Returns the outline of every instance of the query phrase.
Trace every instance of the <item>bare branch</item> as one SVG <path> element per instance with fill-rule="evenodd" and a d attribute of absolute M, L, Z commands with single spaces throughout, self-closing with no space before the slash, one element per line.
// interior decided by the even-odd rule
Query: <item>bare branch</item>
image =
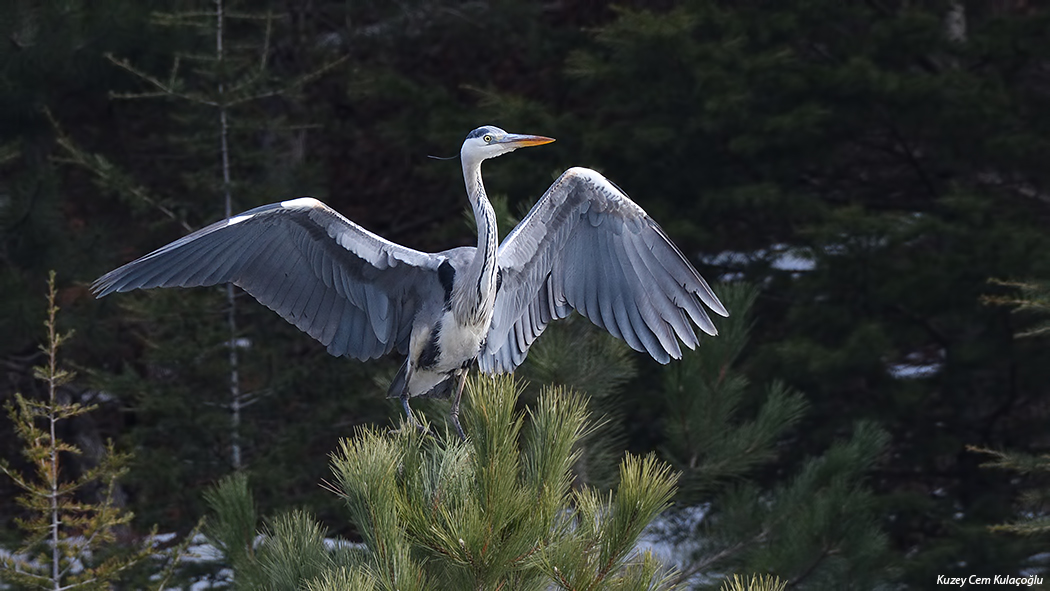
<path fill-rule="evenodd" d="M 695 575 L 705 570 L 721 561 L 734 555 L 756 544 L 763 542 L 768 538 L 769 530 L 764 529 L 750 539 L 741 541 L 734 545 L 724 549 L 712 556 L 706 558 L 692 565 L 687 569 L 682 571 L 673 579 L 672 586 L 682 585 Z"/>
<path fill-rule="evenodd" d="M 291 82 L 283 87 L 250 95 L 229 101 L 227 104 L 232 106 L 264 98 L 283 95 L 304 85 L 315 80 L 328 71 L 348 60 L 349 56 L 343 56 L 322 66 L 318 69 Z"/>
<path fill-rule="evenodd" d="M 208 100 L 200 96 L 181 92 L 172 85 L 167 84 L 152 76 L 135 68 L 128 61 L 117 58 L 110 53 L 106 53 L 105 57 L 114 64 L 152 85 L 159 90 L 161 94 L 157 95 L 150 94 L 149 96 L 161 96 L 168 95 L 184 99 L 192 102 L 212 106 L 220 106 L 214 101 Z M 110 93 L 111 98 L 132 98 L 120 93 Z"/>
<path fill-rule="evenodd" d="M 273 26 L 272 12 L 268 11 L 267 14 L 266 25 L 264 33 L 263 47 L 260 53 L 260 59 L 258 73 L 261 76 L 265 71 L 267 57 L 269 53 Z"/>

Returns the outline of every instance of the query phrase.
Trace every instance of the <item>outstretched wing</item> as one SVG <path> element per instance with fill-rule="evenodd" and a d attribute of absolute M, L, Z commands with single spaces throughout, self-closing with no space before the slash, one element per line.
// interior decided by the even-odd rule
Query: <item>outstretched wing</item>
<path fill-rule="evenodd" d="M 413 319 L 428 298 L 441 298 L 442 290 L 436 272 L 444 257 L 421 252 L 392 243 L 356 225 L 314 198 L 302 198 L 259 207 L 203 228 L 97 279 L 91 289 L 98 297 L 139 288 L 205 286 L 232 282 L 327 347 L 332 356 L 346 355 L 362 360 L 379 357 L 395 348 L 406 352 Z"/>
<path fill-rule="evenodd" d="M 702 277 L 656 223 L 642 209 L 599 173 L 585 168 L 572 168 L 562 175 L 499 247 L 498 259 L 502 280 L 486 345 L 479 358 L 480 369 L 487 372 L 510 372 L 523 361 L 530 346 L 552 320 L 563 318 L 575 309 L 600 327 L 662 363 L 681 356 L 679 340 L 691 349 L 699 343 L 692 325 L 713 336 L 717 332 L 701 302 L 723 317 L 729 314 Z"/>

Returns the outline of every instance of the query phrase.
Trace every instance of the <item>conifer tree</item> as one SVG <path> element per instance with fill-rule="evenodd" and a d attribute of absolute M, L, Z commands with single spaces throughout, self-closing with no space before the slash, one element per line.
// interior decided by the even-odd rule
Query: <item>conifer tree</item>
<path fill-rule="evenodd" d="M 580 161 L 606 171 L 674 236 L 685 253 L 704 253 L 705 273 L 745 279 L 763 287 L 757 329 L 745 372 L 759 383 L 781 381 L 805 393 L 810 409 L 794 444 L 779 449 L 782 461 L 796 466 L 840 442 L 849 424 L 872 419 L 892 433 L 891 461 L 876 466 L 872 483 L 892 498 L 883 524 L 902 560 L 903 580 L 921 588 L 940 575 L 1005 572 L 1019 568 L 1037 548 L 989 535 L 985 524 L 1009 519 L 1017 482 L 979 468 L 966 444 L 1008 447 L 1044 437 L 1050 373 L 1045 351 L 1017 345 L 1010 315 L 981 305 L 988 276 L 1045 276 L 1050 245 L 1046 231 L 1048 167 L 1031 159 L 1047 150 L 1046 84 L 1050 44 L 1044 34 L 1050 12 L 1032 3 L 888 2 L 733 2 L 698 0 L 678 3 L 632 3 L 616 10 L 567 61 L 570 88 L 589 115 L 561 121 L 581 140 Z M 643 387 L 630 392 L 636 409 L 649 404 L 655 392 Z"/>
<path fill-rule="evenodd" d="M 651 553 L 636 551 L 636 542 L 648 523 L 669 504 L 677 477 L 653 456 L 627 456 L 620 462 L 617 488 L 606 494 L 573 480 L 572 465 L 578 457 L 577 445 L 590 429 L 585 400 L 560 388 L 545 388 L 529 412 L 514 409 L 521 389 L 510 376 L 471 378 L 462 419 L 469 439 L 424 437 L 415 429 L 403 428 L 391 435 L 375 428 L 363 428 L 331 455 L 334 480 L 328 487 L 342 499 L 364 542 L 362 546 L 339 542 L 333 550 L 325 546 L 325 530 L 304 512 L 291 512 L 273 519 L 255 545 L 256 517 L 243 475 L 226 481 L 209 496 L 216 514 L 211 533 L 234 567 L 237 588 L 336 590 L 345 588 L 403 590 L 444 589 L 666 589 L 668 575 Z"/>
<path fill-rule="evenodd" d="M 231 285 L 218 288 L 131 294 L 101 303 L 120 307 L 121 315 L 105 329 L 131 333 L 138 348 L 129 359 L 105 358 L 112 375 L 98 377 L 134 410 L 140 428 L 131 430 L 131 438 L 142 451 L 131 477 L 147 505 L 174 493 L 161 512 L 146 516 L 172 527 L 189 528 L 198 513 L 199 487 L 262 457 L 282 467 L 296 465 L 276 458 L 295 454 L 311 444 L 309 418 L 287 429 L 268 428 L 266 422 L 284 422 L 288 406 L 328 416 L 343 414 L 365 401 L 366 412 L 376 417 L 380 396 L 330 397 L 315 405 L 300 404 L 303 377 L 310 374 L 317 393 L 335 390 L 338 384 L 358 383 L 371 392 L 371 384 L 356 367 L 310 352 L 311 359 L 299 364 L 288 363 L 299 334 L 259 304 L 240 305 L 245 295 Z M 170 12 L 153 12 L 150 24 L 161 34 L 170 34 L 183 41 L 163 67 L 122 55 L 106 54 L 111 64 L 137 80 L 140 90 L 110 93 L 130 113 L 152 112 L 157 138 L 144 139 L 142 149 L 153 155 L 175 154 L 152 162 L 146 180 L 109 154 L 86 151 L 63 128 L 56 114 L 54 124 L 63 163 L 89 173 L 101 188 L 118 199 L 131 211 L 130 234 L 160 234 L 174 238 L 204 224 L 254 206 L 303 194 L 303 155 L 301 151 L 307 127 L 283 114 L 295 111 L 302 87 L 343 62 L 338 56 L 325 55 L 323 64 L 307 71 L 288 74 L 275 67 L 275 31 L 288 24 L 277 13 L 243 10 L 241 3 L 219 0 L 206 10 L 198 10 L 195 3 L 177 3 Z M 275 473 L 274 497 L 286 486 L 313 493 L 309 486 Z M 126 253 L 127 242 L 118 241 L 105 251 Z M 134 243 L 161 246 L 165 241 L 136 239 Z M 106 267 L 128 260 L 123 254 Z M 269 404 L 248 408 L 263 399 Z M 243 420 L 249 411 L 255 422 Z"/>
<path fill-rule="evenodd" d="M 216 142 L 212 149 L 199 145 L 193 148 L 214 155 L 217 178 L 209 184 L 218 187 L 224 216 L 229 219 L 234 213 L 234 194 L 235 185 L 233 155 L 231 144 L 231 126 L 236 111 L 245 104 L 290 93 L 342 60 L 337 60 L 318 70 L 289 81 L 277 81 L 267 67 L 273 28 L 273 14 L 240 12 L 226 0 L 215 0 L 215 10 L 202 12 L 188 9 L 178 12 L 154 14 L 156 26 L 186 27 L 206 34 L 214 39 L 213 51 L 200 55 L 176 55 L 165 80 L 138 68 L 125 59 L 108 56 L 116 65 L 137 76 L 148 88 L 143 92 L 113 94 L 120 99 L 167 98 L 187 103 L 198 110 L 206 111 L 205 120 L 210 116 Z M 242 411 L 252 400 L 252 395 L 243 391 L 240 362 L 241 339 L 237 327 L 237 289 L 231 284 L 225 284 L 225 318 L 228 330 L 227 345 L 229 401 L 226 405 L 230 413 L 230 466 L 238 470 L 243 467 L 242 438 Z M 240 24 L 261 22 L 262 34 L 257 46 L 248 45 L 247 51 L 229 31 Z M 179 68 L 184 61 L 193 64 L 188 74 Z"/>
<path fill-rule="evenodd" d="M 702 589 L 718 588 L 721 573 L 774 573 L 796 589 L 878 589 L 890 580 L 888 542 L 875 513 L 876 497 L 864 481 L 889 442 L 885 432 L 869 422 L 857 422 L 849 439 L 835 443 L 820 456 L 806 458 L 800 465 L 773 467 L 774 462 L 783 461 L 783 449 L 797 439 L 791 433 L 802 423 L 807 407 L 802 396 L 776 381 L 761 389 L 753 388 L 738 365 L 747 342 L 756 290 L 743 285 L 727 285 L 718 292 L 732 315 L 719 325 L 719 338 L 706 340 L 701 350 L 686 353 L 682 361 L 663 370 L 667 403 L 664 455 L 682 474 L 677 506 L 663 525 L 665 538 L 678 546 L 682 570 L 675 581 Z"/>
<path fill-rule="evenodd" d="M 156 554 L 151 536 L 134 547 L 116 546 L 116 532 L 131 520 L 132 514 L 115 504 L 113 493 L 118 479 L 125 474 L 128 456 L 117 452 L 110 443 L 98 465 L 76 476 L 62 465 L 71 456 L 83 453 L 77 445 L 60 438 L 60 422 L 94 411 L 95 406 L 62 400 L 59 390 L 74 378 L 74 373 L 62 368 L 58 360 L 59 349 L 72 335 L 58 329 L 55 277 L 53 271 L 48 283 L 46 331 L 48 336 L 41 348 L 46 357 L 46 365 L 35 368 L 35 377 L 46 384 L 47 400 L 35 400 L 16 393 L 7 410 L 32 471 L 26 474 L 0 459 L 0 469 L 23 493 L 17 500 L 28 517 L 16 521 L 26 536 L 13 554 L 0 553 L 0 579 L 27 589 L 71 590 L 108 589 L 131 568 Z M 83 497 L 88 487 L 101 490 L 100 500 L 92 502 Z"/>

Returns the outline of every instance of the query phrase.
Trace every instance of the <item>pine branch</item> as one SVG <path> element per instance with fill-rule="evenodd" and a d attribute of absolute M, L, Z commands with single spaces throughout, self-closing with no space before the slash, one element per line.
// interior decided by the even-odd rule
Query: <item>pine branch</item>
<path fill-rule="evenodd" d="M 687 569 L 679 573 L 672 581 L 675 586 L 687 583 L 691 578 L 716 566 L 720 563 L 740 553 L 753 548 L 767 541 L 770 533 L 770 529 L 764 529 L 747 539 L 740 541 L 729 547 L 723 549 L 717 553 L 694 563 Z"/>
<path fill-rule="evenodd" d="M 787 582 L 786 586 L 793 587 L 797 586 L 814 573 L 821 563 L 831 556 L 839 553 L 839 550 L 832 548 L 823 548 L 806 566 L 802 571 L 793 577 Z"/>
<path fill-rule="evenodd" d="M 1042 320 L 1031 328 L 1015 334 L 1017 338 L 1026 338 L 1043 336 L 1050 333 L 1050 322 L 1044 319 L 1050 315 L 1050 284 L 1038 281 L 1008 281 L 997 279 L 991 279 L 988 283 L 1017 290 L 1021 294 L 1014 296 L 982 296 L 982 302 L 988 305 L 1003 306 L 1013 308 L 1012 312 L 1033 312 Z"/>
<path fill-rule="evenodd" d="M 127 60 L 118 58 L 109 53 L 103 54 L 110 62 L 132 74 L 156 88 L 156 92 L 148 93 L 110 93 L 110 97 L 116 99 L 132 99 L 166 97 L 177 97 L 193 103 L 215 107 L 219 107 L 220 103 L 206 98 L 202 95 L 180 92 L 175 85 L 166 83 L 136 68 Z"/>
<path fill-rule="evenodd" d="M 996 468 L 1014 471 L 1022 474 L 1043 473 L 1050 473 L 1050 454 L 1036 455 L 996 450 L 971 445 L 967 445 L 966 450 L 990 456 L 994 459 L 981 464 L 982 467 Z"/>
<path fill-rule="evenodd" d="M 174 211 L 163 205 L 159 199 L 155 198 L 143 187 L 135 183 L 112 164 L 100 156 L 87 153 L 77 146 L 71 137 L 67 135 L 48 109 L 43 112 L 50 122 L 56 134 L 56 143 L 68 154 L 69 158 L 55 158 L 56 162 L 72 164 L 82 167 L 92 173 L 103 185 L 112 189 L 119 194 L 124 194 L 134 198 L 156 209 L 169 218 L 177 223 L 188 232 L 192 232 L 193 228 L 184 220 L 177 216 Z"/>
<path fill-rule="evenodd" d="M 319 78 L 329 71 L 346 62 L 350 56 L 342 56 L 323 65 L 314 71 L 302 76 L 283 86 L 239 97 L 225 102 L 227 106 L 235 106 L 265 98 L 285 95 Z M 249 85 L 245 84 L 232 87 L 229 92 L 235 93 L 243 90 Z"/>

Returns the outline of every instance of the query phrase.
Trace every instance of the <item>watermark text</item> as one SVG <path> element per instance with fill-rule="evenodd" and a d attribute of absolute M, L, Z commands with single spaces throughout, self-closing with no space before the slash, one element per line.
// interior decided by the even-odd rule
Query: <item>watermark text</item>
<path fill-rule="evenodd" d="M 983 585 L 1004 585 L 1021 587 L 1028 586 L 1043 585 L 1043 579 L 1041 576 L 1035 575 L 1020 577 L 1009 575 L 982 576 L 976 575 L 972 575 L 965 577 L 938 575 L 935 584 L 962 587 L 970 585 L 974 586 Z"/>

